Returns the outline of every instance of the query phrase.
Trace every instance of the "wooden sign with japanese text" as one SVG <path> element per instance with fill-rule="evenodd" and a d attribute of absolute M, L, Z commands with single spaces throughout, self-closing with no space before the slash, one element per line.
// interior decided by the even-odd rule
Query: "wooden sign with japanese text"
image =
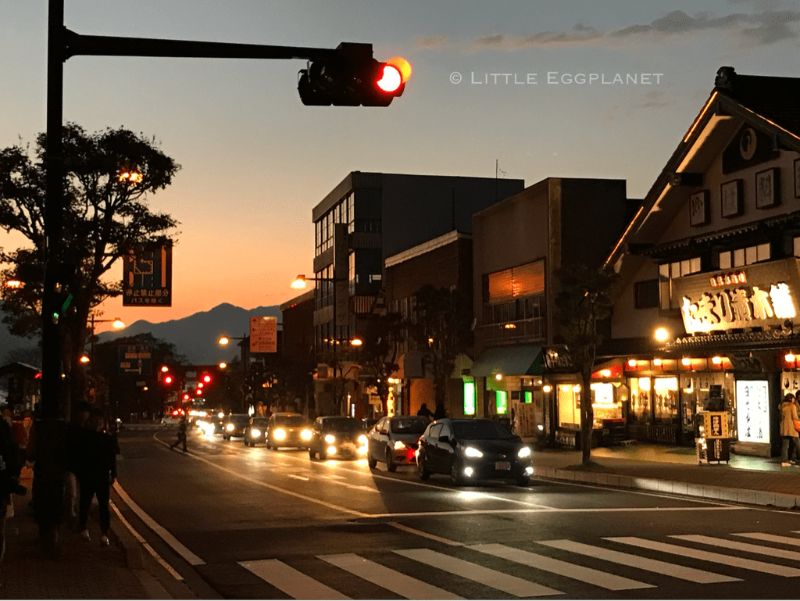
<path fill-rule="evenodd" d="M 123 258 L 123 306 L 152 306 L 167 307 L 171 306 L 172 290 L 172 242 L 138 245 L 130 249 Z"/>
<path fill-rule="evenodd" d="M 277 318 L 266 316 L 250 317 L 250 353 L 277 353 Z"/>

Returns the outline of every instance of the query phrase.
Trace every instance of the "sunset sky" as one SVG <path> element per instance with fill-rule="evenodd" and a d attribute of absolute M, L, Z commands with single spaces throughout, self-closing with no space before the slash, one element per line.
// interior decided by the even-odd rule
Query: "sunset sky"
<path fill-rule="evenodd" d="M 386 109 L 303 107 L 297 95 L 296 80 L 302 61 L 268 61 L 75 57 L 66 62 L 64 116 L 91 131 L 120 125 L 156 138 L 164 151 L 183 166 L 172 186 L 153 198 L 153 205 L 180 220 L 174 255 L 172 308 L 123 308 L 119 299 L 106 303 L 105 317 L 161 322 L 228 302 L 247 308 L 281 303 L 294 295 L 288 284 L 297 273 L 312 271 L 313 242 L 312 207 L 351 170 L 494 177 L 496 158 L 506 176 L 525 179 L 527 186 L 547 176 L 624 178 L 631 198 L 644 195 L 710 91 L 718 66 L 733 65 L 739 73 L 800 76 L 800 6 L 797 1 L 734 0 L 657 2 L 578 0 L 419 0 L 395 2 L 368 0 L 66 0 L 66 25 L 78 33 L 330 47 L 342 41 L 373 42 L 376 58 L 407 56 L 415 70 L 404 95 Z M 0 147 L 31 141 L 45 126 L 47 0 L 0 0 L 0 54 L 3 64 L 0 91 Z M 661 74 L 650 82 L 622 85 L 568 83 L 590 72 L 611 81 L 616 74 Z M 16 240 L 0 232 L 0 245 L 9 248 Z M 111 275 L 121 279 L 121 263 Z"/>

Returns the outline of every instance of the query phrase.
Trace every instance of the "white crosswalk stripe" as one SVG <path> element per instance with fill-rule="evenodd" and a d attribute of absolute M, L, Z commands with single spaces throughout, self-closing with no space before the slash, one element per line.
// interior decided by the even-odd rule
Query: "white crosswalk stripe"
<path fill-rule="evenodd" d="M 727 555 L 699 550 L 690 547 L 668 544 L 635 537 L 607 537 L 606 540 L 619 543 L 653 550 L 684 557 L 689 557 L 700 560 L 715 563 L 786 577 L 793 577 L 800 576 L 800 570 L 790 567 L 742 558 L 728 554 Z"/>
<path fill-rule="evenodd" d="M 338 600 L 350 598 L 310 577 L 290 566 L 276 559 L 260 560 L 238 562 L 240 565 L 271 585 L 287 594 L 294 599 L 309 599 L 313 600 L 322 599 Z"/>
<path fill-rule="evenodd" d="M 528 597 L 563 594 L 560 591 L 470 562 L 427 549 L 426 548 L 395 550 L 393 552 L 400 555 L 475 582 L 517 597 Z"/>
<path fill-rule="evenodd" d="M 304 565 L 311 566 L 309 575 L 277 559 L 242 561 L 240 565 L 273 587 L 296 599 L 349 599 L 346 595 L 327 584 L 334 575 L 333 569 L 338 568 L 402 598 L 411 599 L 457 599 L 464 595 L 443 588 L 431 569 L 440 570 L 514 597 L 557 596 L 565 593 L 545 584 L 547 576 L 535 572 L 544 572 L 610 591 L 640 590 L 662 586 L 663 578 L 672 578 L 701 585 L 742 581 L 736 577 L 605 547 L 566 539 L 531 541 L 540 548 L 557 549 L 565 554 L 558 558 L 500 543 L 465 544 L 460 548 L 473 555 L 466 559 L 426 548 L 383 550 L 384 559 L 367 558 L 355 553 L 324 554 L 315 556 L 320 562 Z M 654 556 L 660 554 L 724 565 L 728 567 L 786 577 L 800 577 L 800 569 L 789 566 L 788 562 L 800 560 L 800 552 L 786 550 L 768 543 L 800 547 L 800 538 L 763 532 L 740 532 L 727 535 L 766 543 L 760 544 L 698 534 L 665 535 L 683 544 L 675 544 L 637 537 L 604 537 L 603 541 L 652 551 Z M 629 577 L 633 569 L 661 576 L 657 585 Z M 384 560 L 387 553 L 402 556 L 415 562 L 390 568 L 391 562 Z M 756 554 L 775 559 L 775 564 L 738 556 L 732 552 Z M 628 573 L 624 576 L 605 569 L 601 562 L 624 566 Z M 726 552 L 715 552 L 702 549 L 697 545 L 724 548 Z M 591 558 L 594 567 L 580 564 L 580 558 Z M 527 575 L 519 570 L 520 565 L 535 570 Z M 490 568 L 481 559 L 494 560 Z"/>
<path fill-rule="evenodd" d="M 682 580 L 700 584 L 706 584 L 739 581 L 741 579 L 716 573 L 621 552 L 605 548 L 567 540 L 550 540 L 546 541 L 537 541 L 538 544 L 622 565 L 629 566 L 642 570 L 672 577 Z"/>
<path fill-rule="evenodd" d="M 557 574 L 610 590 L 627 590 L 653 588 L 653 585 L 563 561 L 527 551 L 499 544 L 471 545 L 467 548 L 541 570 Z"/>
<path fill-rule="evenodd" d="M 738 536 L 762 541 L 795 546 L 800 546 L 800 538 L 783 536 L 766 533 L 754 532 L 745 532 L 743 533 L 734 533 L 734 536 Z"/>
<path fill-rule="evenodd" d="M 765 555 L 778 559 L 788 559 L 800 561 L 800 553 L 798 552 L 784 550 L 777 548 L 751 544 L 714 537 L 699 535 L 673 535 L 669 537 L 712 546 L 717 546 L 746 552 L 754 554 Z"/>
<path fill-rule="evenodd" d="M 377 563 L 351 553 L 345 554 L 323 555 L 317 557 L 331 564 L 403 597 L 409 599 L 459 599 L 460 596 L 419 580 Z"/>

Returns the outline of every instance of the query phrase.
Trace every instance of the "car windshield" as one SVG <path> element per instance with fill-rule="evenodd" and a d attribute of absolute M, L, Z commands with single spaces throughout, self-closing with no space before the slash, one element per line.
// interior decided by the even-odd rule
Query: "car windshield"
<path fill-rule="evenodd" d="M 275 416 L 275 423 L 278 425 L 291 427 L 294 426 L 302 426 L 305 422 L 305 418 L 301 415 L 289 415 L 285 416 Z"/>
<path fill-rule="evenodd" d="M 430 422 L 425 418 L 410 417 L 408 418 L 393 418 L 391 421 L 391 431 L 398 434 L 422 434 Z"/>
<path fill-rule="evenodd" d="M 234 414 L 229 416 L 227 421 L 232 422 L 238 424 L 244 424 L 248 422 L 249 416 L 245 414 Z"/>
<path fill-rule="evenodd" d="M 473 440 L 500 439 L 511 439 L 515 436 L 509 431 L 507 427 L 500 423 L 487 420 L 473 421 L 453 422 L 452 425 L 456 439 Z"/>
<path fill-rule="evenodd" d="M 362 429 L 359 422 L 353 418 L 341 417 L 343 418 L 338 418 L 326 419 L 323 423 L 323 430 L 328 431 L 353 431 Z"/>
<path fill-rule="evenodd" d="M 252 425 L 257 426 L 266 426 L 268 422 L 269 421 L 265 418 L 256 418 L 252 420 Z"/>

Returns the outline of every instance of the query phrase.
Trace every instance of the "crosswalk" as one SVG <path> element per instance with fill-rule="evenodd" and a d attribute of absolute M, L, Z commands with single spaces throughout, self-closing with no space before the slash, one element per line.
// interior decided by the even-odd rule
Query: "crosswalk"
<path fill-rule="evenodd" d="M 476 590 L 475 596 L 491 595 L 495 598 L 540 598 L 596 591 L 595 598 L 609 593 L 660 588 L 668 589 L 672 583 L 691 583 L 709 587 L 765 577 L 800 578 L 800 569 L 795 567 L 800 555 L 790 547 L 800 547 L 800 536 L 762 532 L 734 532 L 720 536 L 697 534 L 668 534 L 658 539 L 632 536 L 606 537 L 587 542 L 566 539 L 536 540 L 514 545 L 496 543 L 466 544 L 454 548 L 443 545 L 383 550 L 364 554 L 354 553 L 318 554 L 299 562 L 294 558 L 272 558 L 238 562 L 240 566 L 286 596 L 296 599 L 343 599 L 375 596 L 374 589 L 388 591 L 384 596 L 411 599 L 455 599 L 468 597 Z M 372 594 L 359 594 L 360 582 L 370 583 Z M 714 595 L 708 587 L 706 595 Z"/>

